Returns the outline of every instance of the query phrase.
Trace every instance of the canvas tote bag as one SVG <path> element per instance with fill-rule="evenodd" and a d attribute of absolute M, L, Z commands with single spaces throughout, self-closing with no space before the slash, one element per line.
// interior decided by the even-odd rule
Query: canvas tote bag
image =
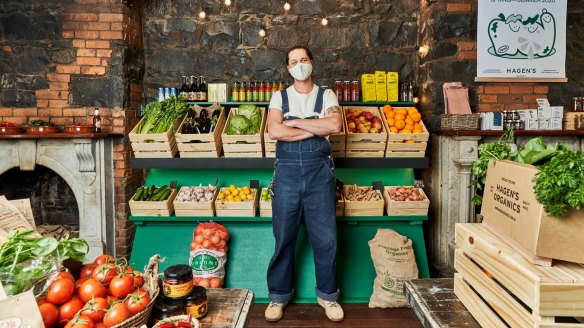
<path fill-rule="evenodd" d="M 32 289 L 22 293 L 8 297 L 7 296 L 0 282 L 0 328 L 10 327 L 11 328 L 44 328 L 44 324 L 33 293 Z"/>

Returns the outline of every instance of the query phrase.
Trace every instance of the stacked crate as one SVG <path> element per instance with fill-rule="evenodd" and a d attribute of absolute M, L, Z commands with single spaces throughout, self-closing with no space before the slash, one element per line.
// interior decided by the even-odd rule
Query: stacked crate
<path fill-rule="evenodd" d="M 346 132 L 346 157 L 384 157 L 386 148 L 387 137 L 388 135 L 386 127 L 382 123 L 382 129 L 381 133 L 368 133 L 350 132 L 347 128 Z M 370 112 L 375 116 L 380 117 L 382 122 L 383 119 L 378 108 L 376 107 L 361 107 L 353 106 L 347 107 L 343 107 L 346 120 L 347 111 L 351 108 L 366 112 Z M 347 127 L 348 123 L 346 121 L 345 126 Z"/>
<path fill-rule="evenodd" d="M 216 104 L 208 108 L 210 114 L 216 109 L 220 109 L 221 111 L 214 128 L 213 132 L 209 133 L 191 134 L 182 133 L 183 126 L 188 118 L 187 114 L 178 128 L 176 135 L 177 148 L 180 153 L 179 157 L 188 158 L 217 157 L 221 156 L 222 146 L 221 134 L 226 121 L 223 107 Z M 193 109 L 198 116 L 201 111 L 205 108 L 194 104 Z"/>
<path fill-rule="evenodd" d="M 221 138 L 223 145 L 224 157 L 263 157 L 264 147 L 264 130 L 266 118 L 264 107 L 260 107 L 262 119 L 260 129 L 258 133 L 250 135 L 228 135 L 225 131 L 229 125 L 232 117 L 237 114 L 238 108 L 233 108 L 231 109 L 222 133 Z"/>

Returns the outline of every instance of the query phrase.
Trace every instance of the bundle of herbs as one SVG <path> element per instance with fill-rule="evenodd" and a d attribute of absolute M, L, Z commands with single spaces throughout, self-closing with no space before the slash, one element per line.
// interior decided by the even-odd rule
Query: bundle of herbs
<path fill-rule="evenodd" d="M 144 119 L 142 124 L 138 127 L 137 132 L 141 134 L 156 133 L 163 133 L 171 129 L 174 131 L 176 120 L 182 117 L 188 111 L 188 106 L 182 97 L 175 98 L 174 97 L 167 99 L 150 103 L 143 109 Z"/>
<path fill-rule="evenodd" d="M 214 109 L 210 115 L 209 110 L 205 108 L 201 109 L 198 115 L 194 108 L 190 108 L 187 113 L 187 116 L 183 125 L 181 133 L 190 134 L 212 133 L 215 129 L 217 121 L 220 115 L 221 109 Z"/>
<path fill-rule="evenodd" d="M 482 202 L 482 197 L 488 166 L 491 161 L 500 160 L 507 160 L 534 165 L 540 170 L 534 179 L 534 190 L 537 201 L 543 205 L 547 214 L 558 217 L 564 216 L 571 207 L 580 211 L 584 206 L 584 154 L 579 151 L 574 151 L 563 145 L 557 144 L 545 144 L 542 137 L 533 138 L 516 151 L 512 151 L 510 145 L 504 141 L 514 140 L 512 132 L 508 132 L 496 142 L 479 145 L 479 157 L 472 164 L 472 172 L 475 176 L 473 183 L 476 188 L 476 194 L 472 201 L 479 206 Z"/>

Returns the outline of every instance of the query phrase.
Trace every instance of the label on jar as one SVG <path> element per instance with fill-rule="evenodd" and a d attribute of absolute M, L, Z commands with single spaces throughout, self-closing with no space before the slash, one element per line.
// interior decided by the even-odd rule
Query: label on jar
<path fill-rule="evenodd" d="M 207 300 L 204 301 L 199 304 L 193 304 L 189 306 L 185 307 L 187 314 L 191 314 L 193 317 L 198 319 L 206 315 L 207 311 Z"/>
<path fill-rule="evenodd" d="M 188 295 L 192 292 L 193 286 L 192 280 L 188 280 L 190 281 L 180 284 L 169 284 L 165 281 L 163 284 L 163 292 L 166 297 L 171 298 L 179 298 L 184 297 Z"/>

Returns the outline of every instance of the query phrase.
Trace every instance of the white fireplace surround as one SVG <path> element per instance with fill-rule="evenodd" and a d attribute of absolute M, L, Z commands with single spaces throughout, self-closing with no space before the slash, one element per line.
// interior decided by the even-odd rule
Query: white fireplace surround
<path fill-rule="evenodd" d="M 112 138 L 89 139 L 85 138 L 65 138 L 61 139 L 0 139 L 0 175 L 17 166 L 24 171 L 33 171 L 36 165 L 42 165 L 52 170 L 63 178 L 72 190 L 76 199 L 79 212 L 80 236 L 88 242 L 90 249 L 87 259 L 92 259 L 105 252 L 115 255 L 115 224 L 113 206 L 113 175 Z"/>

